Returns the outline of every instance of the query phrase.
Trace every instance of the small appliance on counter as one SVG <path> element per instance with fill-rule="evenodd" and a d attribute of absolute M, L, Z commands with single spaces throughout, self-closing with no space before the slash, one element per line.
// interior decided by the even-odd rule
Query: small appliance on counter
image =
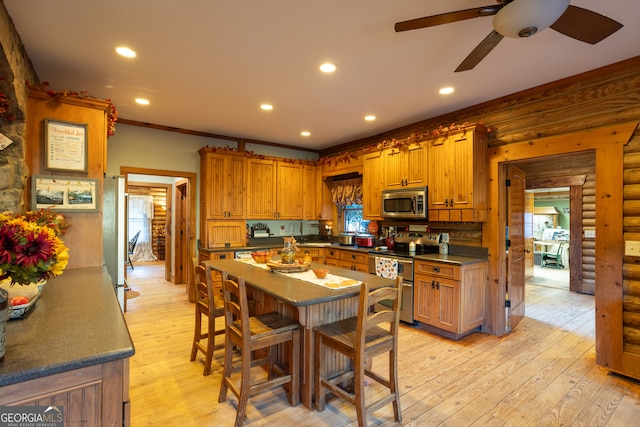
<path fill-rule="evenodd" d="M 356 243 L 356 237 L 355 233 L 340 233 L 338 236 L 338 240 L 340 245 L 345 246 L 354 246 Z"/>
<path fill-rule="evenodd" d="M 252 226 L 251 227 L 251 237 L 254 238 L 258 238 L 269 237 L 270 235 L 270 231 L 266 224 L 258 223 L 257 223 Z"/>
<path fill-rule="evenodd" d="M 356 244 L 358 247 L 371 248 L 375 246 L 375 236 L 372 234 L 357 234 L 355 238 Z"/>

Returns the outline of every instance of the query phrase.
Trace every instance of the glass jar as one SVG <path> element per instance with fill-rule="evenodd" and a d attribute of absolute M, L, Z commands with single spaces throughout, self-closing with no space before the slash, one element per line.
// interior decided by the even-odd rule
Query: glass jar
<path fill-rule="evenodd" d="M 281 252 L 281 264 L 295 264 L 295 254 L 296 252 L 293 237 L 285 237 L 284 240 L 284 246 Z"/>

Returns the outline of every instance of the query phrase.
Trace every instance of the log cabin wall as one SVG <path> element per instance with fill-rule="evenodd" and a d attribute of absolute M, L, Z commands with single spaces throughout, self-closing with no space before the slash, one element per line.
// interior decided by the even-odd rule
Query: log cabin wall
<path fill-rule="evenodd" d="M 153 197 L 154 203 L 154 216 L 152 220 L 152 249 L 154 254 L 161 260 L 165 260 L 165 241 L 167 222 L 167 201 L 168 186 L 164 185 L 139 183 L 128 183 L 128 194 L 133 195 L 149 195 Z"/>
<path fill-rule="evenodd" d="M 623 297 L 622 301 L 623 309 L 623 333 L 624 351 L 640 355 L 640 258 L 627 256 L 624 258 L 623 279 Z M 625 147 L 624 168 L 624 203 L 623 207 L 624 217 L 623 228 L 625 241 L 640 241 L 640 140 L 636 138 Z"/>

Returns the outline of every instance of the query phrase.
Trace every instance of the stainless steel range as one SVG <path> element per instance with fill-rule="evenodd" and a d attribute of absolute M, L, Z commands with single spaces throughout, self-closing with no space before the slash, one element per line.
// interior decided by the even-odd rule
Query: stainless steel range
<path fill-rule="evenodd" d="M 410 232 L 398 235 L 395 240 L 395 246 L 393 250 L 379 251 L 381 250 L 372 250 L 369 254 L 369 273 L 393 279 L 398 276 L 403 277 L 403 283 L 401 307 L 400 320 L 406 323 L 414 324 L 413 309 L 414 292 L 413 294 L 414 256 L 423 254 L 434 253 L 438 253 L 441 236 L 439 233 L 422 233 Z"/>

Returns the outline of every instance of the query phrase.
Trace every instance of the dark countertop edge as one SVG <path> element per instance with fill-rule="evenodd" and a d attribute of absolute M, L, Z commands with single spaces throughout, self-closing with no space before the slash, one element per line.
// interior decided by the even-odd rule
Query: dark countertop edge
<path fill-rule="evenodd" d="M 481 262 L 486 262 L 487 258 L 452 255 L 428 254 L 418 255 L 415 258 L 416 261 L 426 261 L 443 263 L 459 265 L 467 265 L 476 263 Z"/>
<path fill-rule="evenodd" d="M 97 356 L 74 360 L 67 363 L 54 364 L 12 373 L 0 376 L 0 387 L 23 382 L 25 381 L 47 377 L 53 375 L 100 364 L 131 357 L 135 354 L 134 347 L 103 354 Z"/>
<path fill-rule="evenodd" d="M 113 285 L 105 267 L 90 267 L 67 270 L 60 276 L 48 281 L 36 305 L 24 319 L 12 320 L 7 323 L 7 332 L 5 348 L 5 359 L 0 365 L 0 386 L 5 386 L 130 357 L 135 354 L 135 348 L 117 299 Z M 73 322 L 80 317 L 83 322 Z"/>

